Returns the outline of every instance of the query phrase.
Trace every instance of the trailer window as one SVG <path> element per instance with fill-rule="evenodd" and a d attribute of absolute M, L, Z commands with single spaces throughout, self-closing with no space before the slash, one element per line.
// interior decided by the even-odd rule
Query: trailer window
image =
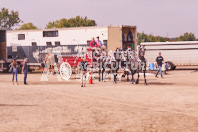
<path fill-rule="evenodd" d="M 37 43 L 36 42 L 32 42 L 32 46 L 37 46 Z"/>
<path fill-rule="evenodd" d="M 103 40 L 103 44 L 107 47 L 107 40 Z"/>
<path fill-rule="evenodd" d="M 18 34 L 18 40 L 25 40 L 25 34 Z"/>
<path fill-rule="evenodd" d="M 12 59 L 12 55 L 8 55 L 8 59 Z"/>
<path fill-rule="evenodd" d="M 43 37 L 58 37 L 58 31 L 43 31 Z"/>
<path fill-rule="evenodd" d="M 60 41 L 56 41 L 55 44 L 55 46 L 60 46 Z"/>
<path fill-rule="evenodd" d="M 107 40 L 103 40 L 103 44 L 106 44 L 107 46 Z"/>
<path fill-rule="evenodd" d="M 52 43 L 50 42 L 46 42 L 47 46 L 52 46 Z"/>

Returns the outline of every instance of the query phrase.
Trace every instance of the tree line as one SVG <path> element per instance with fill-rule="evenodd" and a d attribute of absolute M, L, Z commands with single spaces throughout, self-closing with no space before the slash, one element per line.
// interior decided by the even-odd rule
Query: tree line
<path fill-rule="evenodd" d="M 166 37 L 156 36 L 149 34 L 150 35 L 143 33 L 137 33 L 138 44 L 140 44 L 142 42 L 159 42 L 174 41 L 198 41 L 198 37 L 197 39 L 194 34 L 190 32 L 190 33 L 187 32 L 185 33 L 184 34 L 179 36 L 179 37 L 174 38 L 170 38 Z"/>
<path fill-rule="evenodd" d="M 54 28 L 59 28 L 76 27 L 82 27 L 91 26 L 95 26 L 97 25 L 95 21 L 95 20 L 88 19 L 87 17 L 83 17 L 77 16 L 74 18 L 70 18 L 68 19 L 64 18 L 59 20 L 53 21 L 48 23 L 45 28 L 47 29 Z M 0 12 L 0 29 L 13 30 L 14 28 L 15 27 L 22 23 L 24 22 L 19 18 L 19 12 L 17 11 L 12 11 L 14 10 L 9 11 L 8 9 L 4 8 L 2 8 Z M 20 28 L 15 28 L 15 30 L 24 30 L 35 29 L 39 29 L 32 23 L 25 23 L 21 25 Z"/>
<path fill-rule="evenodd" d="M 45 28 L 48 29 L 55 28 L 59 28 L 78 27 L 95 26 L 97 25 L 95 21 L 96 20 L 87 19 L 89 18 L 85 17 L 75 16 L 77 17 L 66 19 L 67 18 L 63 18 L 59 20 L 53 21 L 48 23 Z M 198 40 L 193 33 L 189 33 L 187 32 L 182 35 L 178 37 L 174 38 L 170 38 L 166 37 L 156 36 L 149 34 L 141 33 L 137 33 L 138 44 L 140 44 L 142 42 L 157 42 L 176 41 L 193 41 Z M 9 11 L 8 9 L 4 8 L 3 7 L 0 11 L 0 29 L 13 30 L 15 26 L 20 26 L 18 25 L 24 22 L 19 18 L 19 12 L 17 11 L 12 11 L 14 10 Z M 24 30 L 35 29 L 39 29 L 32 23 L 23 23 L 19 28 L 15 28 L 16 31 L 17 30 Z"/>

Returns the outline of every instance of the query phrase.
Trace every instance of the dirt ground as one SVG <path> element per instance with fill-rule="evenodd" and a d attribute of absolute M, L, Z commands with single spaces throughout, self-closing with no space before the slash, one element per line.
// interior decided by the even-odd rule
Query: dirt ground
<path fill-rule="evenodd" d="M 94 84 L 88 84 L 87 87 L 80 87 L 80 82 L 73 77 L 70 81 L 58 81 L 57 76 L 56 75 L 48 77 L 48 81 L 41 81 L 41 74 L 28 74 L 28 85 L 23 85 L 23 74 L 18 75 L 19 77 L 19 85 L 12 85 L 11 80 L 11 74 L 0 74 L 0 132 L 82 132 L 94 131 L 99 132 L 179 132 L 198 132 L 198 71 L 194 70 L 177 70 L 169 72 L 163 78 L 155 78 L 154 75 L 147 75 L 148 86 L 143 85 L 143 76 L 141 75 L 140 85 L 133 85 L 126 81 L 126 78 L 114 85 L 111 81 L 103 82 L 94 81 Z"/>

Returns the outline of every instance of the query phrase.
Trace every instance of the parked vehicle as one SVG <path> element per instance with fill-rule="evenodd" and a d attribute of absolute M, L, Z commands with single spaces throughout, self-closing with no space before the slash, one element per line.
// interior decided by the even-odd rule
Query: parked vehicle
<path fill-rule="evenodd" d="M 167 64 L 167 69 L 169 70 L 173 70 L 178 66 L 182 65 L 183 66 L 193 66 L 197 65 L 198 67 L 198 58 L 197 60 L 198 52 L 198 41 L 180 41 L 176 42 L 143 42 L 140 44 L 145 46 L 146 53 L 145 51 L 145 58 L 146 58 L 148 63 L 155 63 L 155 60 L 159 52 L 161 52 L 163 57 Z"/>

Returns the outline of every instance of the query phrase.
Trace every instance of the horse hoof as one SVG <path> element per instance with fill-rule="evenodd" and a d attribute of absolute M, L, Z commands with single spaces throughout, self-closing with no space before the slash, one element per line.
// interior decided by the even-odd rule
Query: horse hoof
<path fill-rule="evenodd" d="M 133 82 L 130 82 L 130 84 L 133 84 Z"/>
<path fill-rule="evenodd" d="M 126 80 L 129 81 L 129 79 Z"/>
<path fill-rule="evenodd" d="M 147 85 L 147 83 L 144 84 Z"/>
<path fill-rule="evenodd" d="M 112 83 L 116 84 L 118 82 L 115 81 Z"/>
<path fill-rule="evenodd" d="M 136 84 L 136 82 L 133 83 Z"/>
<path fill-rule="evenodd" d="M 102 81 L 105 82 L 105 80 Z"/>

